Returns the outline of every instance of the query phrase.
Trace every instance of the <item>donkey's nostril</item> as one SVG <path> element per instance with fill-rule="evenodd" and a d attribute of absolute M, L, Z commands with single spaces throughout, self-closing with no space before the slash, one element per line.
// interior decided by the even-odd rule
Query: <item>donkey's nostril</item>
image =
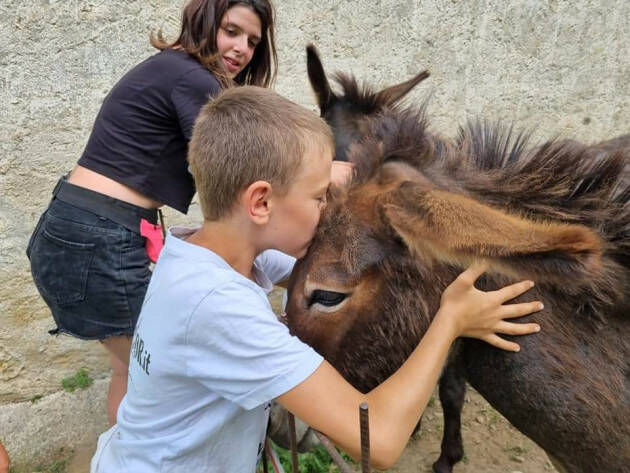
<path fill-rule="evenodd" d="M 313 291 L 308 305 L 310 307 L 315 304 L 320 304 L 326 307 L 333 307 L 339 304 L 345 300 L 348 294 L 337 292 L 317 289 Z"/>

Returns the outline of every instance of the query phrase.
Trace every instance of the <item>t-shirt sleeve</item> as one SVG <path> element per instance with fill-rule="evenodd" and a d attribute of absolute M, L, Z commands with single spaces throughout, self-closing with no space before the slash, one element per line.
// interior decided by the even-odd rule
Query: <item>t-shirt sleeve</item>
<path fill-rule="evenodd" d="M 208 71 L 204 69 L 194 69 L 181 77 L 171 94 L 171 99 L 173 103 L 181 129 L 187 141 L 190 141 L 191 136 L 194 123 L 201 109 L 210 99 L 218 94 L 221 89 L 219 84 L 215 77 Z"/>
<path fill-rule="evenodd" d="M 295 387 L 311 375 L 322 362 L 323 358 L 311 348 L 289 333 L 287 327 L 278 321 L 264 297 L 244 282 L 235 281 L 223 284 L 206 296 L 193 312 L 186 329 L 186 373 L 214 392 L 246 409 L 252 409 L 273 399 Z"/>
<path fill-rule="evenodd" d="M 264 272 L 274 284 L 287 279 L 290 275 L 296 262 L 296 258 L 276 250 L 266 250 L 257 257 L 257 262 L 261 265 Z"/>

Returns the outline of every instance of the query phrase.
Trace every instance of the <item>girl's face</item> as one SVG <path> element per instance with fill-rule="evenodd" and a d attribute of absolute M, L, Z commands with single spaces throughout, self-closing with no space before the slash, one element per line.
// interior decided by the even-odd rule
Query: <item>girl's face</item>
<path fill-rule="evenodd" d="M 217 35 L 217 46 L 219 54 L 230 79 L 234 79 L 250 62 L 254 54 L 256 47 L 261 40 L 261 22 L 259 17 L 253 10 L 246 6 L 237 4 L 227 10 L 223 16 Z"/>

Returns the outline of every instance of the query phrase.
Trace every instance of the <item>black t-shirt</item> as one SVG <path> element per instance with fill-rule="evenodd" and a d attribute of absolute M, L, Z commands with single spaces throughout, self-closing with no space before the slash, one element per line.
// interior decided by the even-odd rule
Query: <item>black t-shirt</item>
<path fill-rule="evenodd" d="M 188 168 L 186 156 L 194 122 L 202 106 L 220 91 L 220 86 L 214 75 L 184 51 L 166 49 L 142 62 L 131 70 L 117 83 L 104 100 L 96 120 L 88 142 L 78 164 L 128 186 L 179 211 L 186 213 L 194 193 L 194 183 Z"/>

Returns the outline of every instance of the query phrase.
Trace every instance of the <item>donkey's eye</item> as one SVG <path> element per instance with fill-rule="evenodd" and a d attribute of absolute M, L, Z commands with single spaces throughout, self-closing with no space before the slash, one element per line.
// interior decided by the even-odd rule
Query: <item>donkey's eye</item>
<path fill-rule="evenodd" d="M 346 299 L 347 295 L 348 294 L 331 291 L 321 290 L 314 290 L 311 297 L 309 305 L 310 306 L 317 303 L 327 307 L 331 307 L 335 306 L 339 304 Z"/>

